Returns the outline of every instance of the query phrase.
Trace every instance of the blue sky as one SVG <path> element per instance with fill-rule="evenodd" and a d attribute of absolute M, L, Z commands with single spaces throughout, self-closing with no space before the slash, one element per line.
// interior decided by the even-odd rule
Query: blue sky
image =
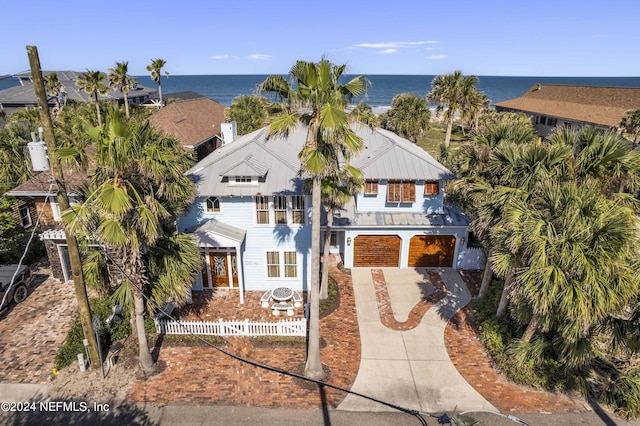
<path fill-rule="evenodd" d="M 129 60 L 129 72 L 135 75 L 147 75 L 145 68 L 153 57 L 167 60 L 166 70 L 173 75 L 200 74 L 265 74 L 286 73 L 297 59 L 316 61 L 325 55 L 336 64 L 348 64 L 348 73 L 381 74 L 440 74 L 460 69 L 464 74 L 542 76 L 640 76 L 640 32 L 638 26 L 640 3 L 635 0 L 610 0 L 606 2 L 567 1 L 472 0 L 447 1 L 419 0 L 329 0 L 310 2 L 275 0 L 232 0 L 224 2 L 212 0 L 150 1 L 131 0 L 119 3 L 67 0 L 32 0 L 27 4 L 18 1 L 6 2 L 0 7 L 4 19 L 0 31 L 0 75 L 20 72 L 29 69 L 26 45 L 37 45 L 42 66 L 46 70 L 76 70 L 97 69 L 105 71 L 118 61 Z"/>

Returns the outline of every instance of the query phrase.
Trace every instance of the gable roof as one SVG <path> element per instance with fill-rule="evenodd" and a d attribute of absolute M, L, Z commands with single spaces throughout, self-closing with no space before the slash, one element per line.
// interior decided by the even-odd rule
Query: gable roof
<path fill-rule="evenodd" d="M 618 125 L 625 111 L 640 109 L 640 88 L 557 85 L 546 84 L 542 85 L 536 84 L 520 97 L 495 104 L 497 111 L 506 109 L 550 116 L 602 126 L 613 127 Z"/>
<path fill-rule="evenodd" d="M 293 193 L 301 194 L 304 176 L 299 175 L 300 166 L 298 155 L 306 140 L 308 130 L 300 125 L 286 137 L 273 137 L 267 140 L 268 129 L 264 128 L 243 136 L 213 152 L 194 166 L 188 173 L 193 177 L 196 183 L 198 195 L 215 196 L 245 196 Z M 362 170 L 366 179 L 415 180 L 435 180 L 456 178 L 453 174 L 425 151 L 413 143 L 390 132 L 380 129 L 372 130 L 363 126 L 354 125 L 353 129 L 363 140 L 365 148 L 350 161 L 352 165 Z M 236 184 L 223 181 L 223 177 L 240 176 L 263 176 L 267 177 L 251 184 Z"/>
<path fill-rule="evenodd" d="M 196 99 L 192 99 L 170 103 L 150 117 L 150 122 L 157 127 L 166 133 L 175 137 L 186 147 L 193 147 L 216 136 L 220 137 L 221 131 L 221 125 L 225 119 L 225 107 L 217 102 L 205 97 L 201 97 Z"/>

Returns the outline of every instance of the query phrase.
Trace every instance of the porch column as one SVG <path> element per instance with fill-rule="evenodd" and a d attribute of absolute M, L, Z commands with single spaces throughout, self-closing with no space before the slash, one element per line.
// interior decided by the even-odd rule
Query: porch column
<path fill-rule="evenodd" d="M 244 290 L 243 271 L 242 267 L 243 263 L 241 252 L 241 244 L 237 244 L 235 247 L 236 253 L 236 258 L 239 290 L 240 294 L 240 303 L 244 305 Z"/>

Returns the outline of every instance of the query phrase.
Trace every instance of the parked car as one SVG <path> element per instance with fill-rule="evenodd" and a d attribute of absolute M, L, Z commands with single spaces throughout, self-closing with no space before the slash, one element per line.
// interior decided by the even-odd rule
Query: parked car
<path fill-rule="evenodd" d="M 12 301 L 16 303 L 20 303 L 25 300 L 28 294 L 28 288 L 32 282 L 33 274 L 27 265 L 21 265 L 19 269 L 17 264 L 5 265 L 0 266 L 0 304 L 8 291 L 6 299 L 6 304 Z M 15 280 L 10 289 L 8 288 L 17 269 L 18 271 Z"/>

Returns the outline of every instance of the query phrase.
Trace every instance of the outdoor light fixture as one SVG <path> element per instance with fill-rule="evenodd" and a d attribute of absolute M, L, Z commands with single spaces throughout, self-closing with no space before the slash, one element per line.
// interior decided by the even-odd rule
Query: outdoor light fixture
<path fill-rule="evenodd" d="M 348 246 L 352 245 L 351 244 L 351 240 L 352 241 L 351 237 L 348 237 L 346 241 Z"/>

